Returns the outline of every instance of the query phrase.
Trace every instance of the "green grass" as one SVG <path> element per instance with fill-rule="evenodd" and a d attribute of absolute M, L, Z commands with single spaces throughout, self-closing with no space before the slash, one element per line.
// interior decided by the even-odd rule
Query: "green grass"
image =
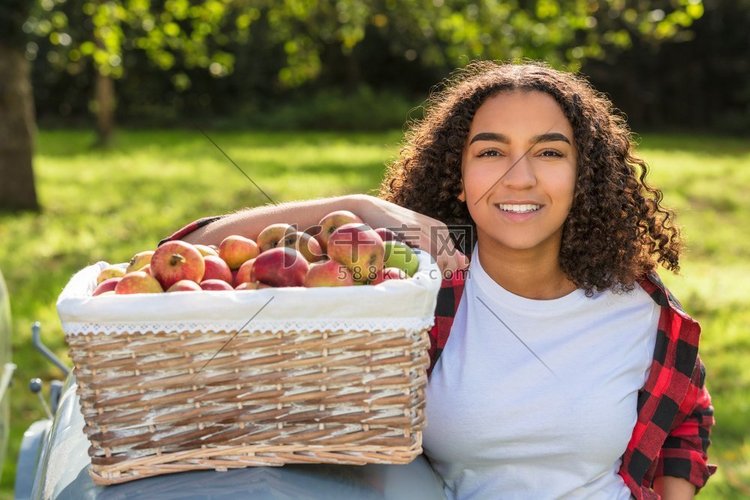
<path fill-rule="evenodd" d="M 644 138 L 641 144 L 641 155 L 650 163 L 652 183 L 664 189 L 666 203 L 677 211 L 687 248 L 679 276 L 662 273 L 666 283 L 682 302 L 687 311 L 699 320 L 702 326 L 701 356 L 707 367 L 707 383 L 712 395 L 717 423 L 709 458 L 720 467 L 700 496 L 719 499 L 750 498 L 750 366 L 747 361 L 750 357 L 750 231 L 750 152 L 750 145 L 747 141 L 713 137 L 657 136 Z"/>
<path fill-rule="evenodd" d="M 64 360 L 66 348 L 54 305 L 58 294 L 72 273 L 95 260 L 126 261 L 134 252 L 152 247 L 162 237 L 195 218 L 270 202 L 200 132 L 190 131 L 141 130 L 120 132 L 113 148 L 105 152 L 89 150 L 93 135 L 76 131 L 41 131 L 35 164 L 40 201 L 45 209 L 40 214 L 0 215 L 0 264 L 12 298 L 14 361 L 19 367 L 12 391 L 12 436 L 0 487 L 0 498 L 11 497 L 15 466 L 14 461 L 23 431 L 32 421 L 43 416 L 40 404 L 26 389 L 28 379 L 37 375 L 49 381 L 62 375 L 30 347 L 30 324 L 37 319 L 43 323 L 43 338 Z M 702 136 L 646 136 L 639 150 L 652 167 L 652 182 L 664 189 L 667 204 L 677 208 L 688 246 L 681 276 L 663 276 L 686 307 L 703 325 L 702 355 L 707 367 L 718 422 L 710 457 L 721 468 L 700 496 L 704 498 L 750 498 L 750 369 L 746 361 L 750 355 L 750 204 L 744 192 L 750 191 L 750 147 L 744 141 Z M 397 153 L 400 133 L 360 134 L 278 132 L 280 133 L 236 132 L 210 132 L 210 136 L 275 202 L 374 190 L 382 177 L 384 163 Z"/>

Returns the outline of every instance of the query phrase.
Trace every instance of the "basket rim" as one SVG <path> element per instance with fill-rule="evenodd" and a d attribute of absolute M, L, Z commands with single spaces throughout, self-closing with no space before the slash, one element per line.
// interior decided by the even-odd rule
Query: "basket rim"
<path fill-rule="evenodd" d="M 102 262 L 88 266 L 74 275 L 64 289 L 57 302 L 57 308 L 64 332 L 69 335 L 99 331 L 107 332 L 154 331 L 204 331 L 209 328 L 223 330 L 259 329 L 274 331 L 297 330 L 377 330 L 385 323 L 388 328 L 422 328 L 431 325 L 442 280 L 438 265 L 427 252 L 418 252 L 421 269 L 410 279 L 386 281 L 374 286 L 268 288 L 250 291 L 217 291 L 124 295 L 91 297 L 98 273 L 107 264 Z"/>

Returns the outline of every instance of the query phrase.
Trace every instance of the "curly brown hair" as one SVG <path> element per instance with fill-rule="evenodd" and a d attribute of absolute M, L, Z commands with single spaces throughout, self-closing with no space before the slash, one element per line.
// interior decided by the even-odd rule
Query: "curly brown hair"
<path fill-rule="evenodd" d="M 474 114 L 486 99 L 501 92 L 519 90 L 544 92 L 555 99 L 572 126 L 578 155 L 576 187 L 571 211 L 564 225 L 560 253 L 560 265 L 567 277 L 590 295 L 595 290 L 631 290 L 636 281 L 660 265 L 674 272 L 679 271 L 680 237 L 673 212 L 661 206 L 662 192 L 646 183 L 648 165 L 635 154 L 630 130 L 624 118 L 604 95 L 598 92 L 582 77 L 553 69 L 542 63 L 505 64 L 488 61 L 476 61 L 452 74 L 427 100 L 423 119 L 411 123 L 398 158 L 390 164 L 378 195 L 382 198 L 439 220 L 451 227 L 471 226 L 476 230 L 466 205 L 457 198 L 461 190 L 461 159 Z M 468 251 L 474 244 L 473 236 L 463 248 Z"/>

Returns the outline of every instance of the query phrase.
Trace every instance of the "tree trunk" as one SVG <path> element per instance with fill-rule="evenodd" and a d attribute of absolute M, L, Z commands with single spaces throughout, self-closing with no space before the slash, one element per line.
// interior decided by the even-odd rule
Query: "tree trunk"
<path fill-rule="evenodd" d="M 0 111 L 0 210 L 39 210 L 33 172 L 33 145 L 36 126 L 29 63 L 24 56 L 23 49 L 0 43 Z"/>
<path fill-rule="evenodd" d="M 97 132 L 98 138 L 97 145 L 105 147 L 109 145 L 113 134 L 114 128 L 115 92 L 113 79 L 108 75 L 104 75 L 97 70 L 97 75 L 95 89 L 95 107 L 97 122 Z"/>

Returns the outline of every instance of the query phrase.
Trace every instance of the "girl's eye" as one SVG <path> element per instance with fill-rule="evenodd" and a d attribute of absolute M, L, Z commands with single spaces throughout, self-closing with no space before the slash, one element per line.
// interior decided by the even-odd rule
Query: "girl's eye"
<path fill-rule="evenodd" d="M 502 155 L 500 151 L 492 149 L 490 150 L 486 150 L 482 151 L 477 155 L 480 157 L 497 157 Z"/>
<path fill-rule="evenodd" d="M 540 156 L 547 157 L 563 158 L 563 154 L 558 151 L 554 150 L 543 150 L 540 154 Z"/>

